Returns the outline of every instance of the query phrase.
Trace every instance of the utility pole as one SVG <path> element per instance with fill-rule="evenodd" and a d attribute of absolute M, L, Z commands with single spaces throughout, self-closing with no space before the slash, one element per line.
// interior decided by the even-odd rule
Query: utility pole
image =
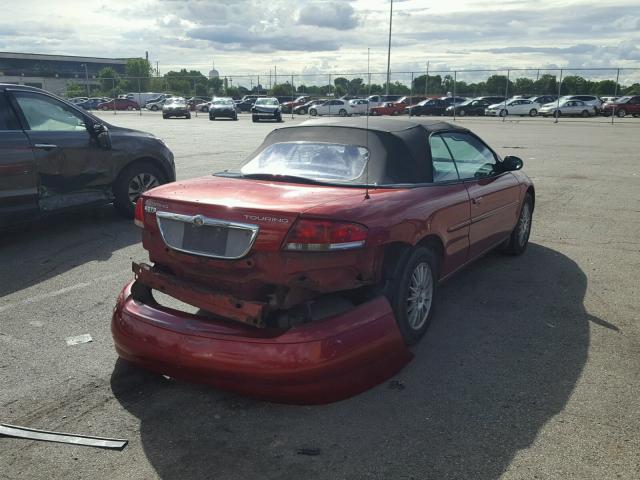
<path fill-rule="evenodd" d="M 87 92 L 87 96 L 89 99 L 90 95 L 90 89 L 89 85 L 88 74 L 87 65 L 85 64 L 81 64 L 81 66 L 83 66 L 85 70 L 85 81 Z"/>
<path fill-rule="evenodd" d="M 390 72 L 390 51 L 391 47 L 392 25 L 393 4 L 393 0 L 391 0 L 390 5 L 389 29 L 388 52 L 387 73 L 386 92 L 387 96 L 389 94 Z"/>

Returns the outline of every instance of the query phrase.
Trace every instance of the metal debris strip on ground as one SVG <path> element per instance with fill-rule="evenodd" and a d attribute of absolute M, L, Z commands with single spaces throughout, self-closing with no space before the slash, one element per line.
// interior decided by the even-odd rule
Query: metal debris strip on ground
<path fill-rule="evenodd" d="M 83 334 L 81 335 L 68 337 L 65 339 L 66 341 L 67 346 L 71 346 L 79 344 L 88 343 L 93 341 L 93 340 L 90 334 Z"/>
<path fill-rule="evenodd" d="M 17 438 L 70 444 L 95 447 L 100 448 L 121 450 L 128 444 L 128 440 L 78 435 L 34 429 L 1 423 L 0 426 L 0 435 Z"/>

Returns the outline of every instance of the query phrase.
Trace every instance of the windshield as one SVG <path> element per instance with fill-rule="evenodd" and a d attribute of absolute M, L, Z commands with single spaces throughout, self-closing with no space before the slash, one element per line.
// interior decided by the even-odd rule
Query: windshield
<path fill-rule="evenodd" d="M 302 142 L 284 142 L 270 145 L 247 163 L 240 170 L 243 175 L 265 174 L 294 176 L 319 181 L 330 181 L 349 182 L 359 178 L 362 174 L 369 158 L 369 151 L 362 146 L 330 143 Z"/>
<path fill-rule="evenodd" d="M 217 99 L 212 101 L 212 105 L 234 105 L 234 103 L 232 99 Z"/>
<path fill-rule="evenodd" d="M 167 100 L 166 104 L 169 105 L 178 105 L 178 106 L 182 105 L 186 105 L 186 101 L 185 100 L 181 98 L 177 99 L 173 98 L 175 99 L 171 99 Z"/>
<path fill-rule="evenodd" d="M 256 100 L 255 104 L 258 105 L 278 105 L 278 100 L 274 98 L 261 98 Z"/>

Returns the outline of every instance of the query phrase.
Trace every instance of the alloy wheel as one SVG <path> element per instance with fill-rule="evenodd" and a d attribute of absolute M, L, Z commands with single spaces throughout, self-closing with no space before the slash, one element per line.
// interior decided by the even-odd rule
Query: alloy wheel
<path fill-rule="evenodd" d="M 427 262 L 422 262 L 415 267 L 410 279 L 408 295 L 406 301 L 406 308 L 409 327 L 415 330 L 419 330 L 426 323 L 432 305 L 433 297 L 433 278 L 430 266 Z"/>
<path fill-rule="evenodd" d="M 142 193 L 146 191 L 159 185 L 160 183 L 158 179 L 152 174 L 144 172 L 141 172 L 133 177 L 129 182 L 128 189 L 128 193 L 129 199 L 132 203 L 136 202 Z"/>

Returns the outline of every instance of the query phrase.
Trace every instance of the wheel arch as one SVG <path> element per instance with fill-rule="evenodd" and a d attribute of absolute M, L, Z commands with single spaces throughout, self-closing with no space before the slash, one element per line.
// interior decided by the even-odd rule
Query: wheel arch
<path fill-rule="evenodd" d="M 124 171 L 131 166 L 137 164 L 148 164 L 152 165 L 160 170 L 165 176 L 165 180 L 168 182 L 175 181 L 173 174 L 165 164 L 160 160 L 154 157 L 150 156 L 142 156 L 125 163 L 121 166 L 112 184 L 113 186 L 119 182 Z"/>
<path fill-rule="evenodd" d="M 445 251 L 443 242 L 437 234 L 428 234 L 413 245 L 408 242 L 400 241 L 390 242 L 384 246 L 384 255 L 382 269 L 382 278 L 385 280 L 390 280 L 396 277 L 397 273 L 416 247 L 424 247 L 429 248 L 435 252 L 438 263 L 438 277 L 444 260 Z"/>
<path fill-rule="evenodd" d="M 534 211 L 535 207 L 535 189 L 533 185 L 530 185 L 527 189 L 525 193 L 525 195 L 528 194 L 530 194 L 532 199 L 532 212 Z"/>

